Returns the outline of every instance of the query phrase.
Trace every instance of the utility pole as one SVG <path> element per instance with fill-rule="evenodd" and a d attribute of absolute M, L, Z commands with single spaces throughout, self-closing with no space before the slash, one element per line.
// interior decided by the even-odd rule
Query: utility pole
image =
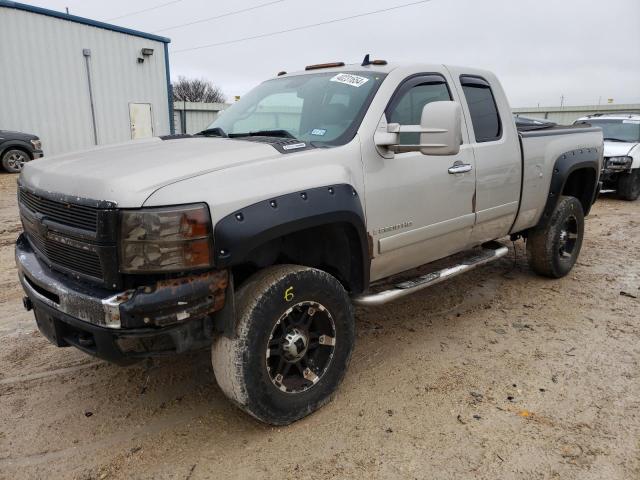
<path fill-rule="evenodd" d="M 560 98 L 560 109 L 562 109 L 564 105 L 564 103 L 565 97 L 563 93 Z"/>

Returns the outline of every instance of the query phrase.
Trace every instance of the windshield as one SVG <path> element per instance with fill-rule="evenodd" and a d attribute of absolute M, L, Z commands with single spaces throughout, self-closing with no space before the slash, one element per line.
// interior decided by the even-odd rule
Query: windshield
<path fill-rule="evenodd" d="M 384 74 L 367 72 L 339 73 L 332 72 L 277 78 L 260 84 L 222 113 L 203 133 L 216 135 L 236 137 L 250 135 L 289 137 L 310 143 L 315 146 L 343 145 L 353 138 L 374 95 L 385 76 Z"/>
<path fill-rule="evenodd" d="M 640 142 L 640 120 L 628 119 L 623 120 L 619 119 L 590 119 L 586 121 L 593 126 L 601 127 L 603 131 L 604 141 L 625 142 L 635 143 Z"/>

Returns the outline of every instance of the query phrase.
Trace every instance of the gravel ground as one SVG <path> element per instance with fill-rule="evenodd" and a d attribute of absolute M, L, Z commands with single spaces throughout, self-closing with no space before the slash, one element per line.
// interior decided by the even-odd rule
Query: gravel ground
<path fill-rule="evenodd" d="M 357 311 L 357 344 L 348 374 L 334 401 L 313 415 L 284 429 L 261 425 L 230 405 L 215 384 L 207 351 L 121 369 L 74 350 L 54 348 L 36 330 L 32 314 L 23 311 L 13 258 L 13 243 L 19 231 L 15 198 L 15 176 L 2 174 L 0 184 L 0 478 L 158 478 L 193 479 L 216 478 L 400 478 L 513 478 L 640 479 L 640 202 L 626 203 L 607 195 L 598 202 L 586 222 L 586 238 L 578 265 L 568 277 L 554 281 L 537 277 L 527 267 L 521 242 L 502 260 L 398 302 L 375 309 Z"/>

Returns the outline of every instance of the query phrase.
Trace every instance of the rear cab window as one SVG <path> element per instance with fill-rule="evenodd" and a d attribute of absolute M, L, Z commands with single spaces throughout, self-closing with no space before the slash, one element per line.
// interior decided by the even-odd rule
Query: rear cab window
<path fill-rule="evenodd" d="M 477 143 L 496 141 L 502 137 L 502 124 L 495 99 L 490 85 L 488 81 L 481 77 L 470 75 L 461 75 L 460 81 L 470 114 L 476 141 Z"/>

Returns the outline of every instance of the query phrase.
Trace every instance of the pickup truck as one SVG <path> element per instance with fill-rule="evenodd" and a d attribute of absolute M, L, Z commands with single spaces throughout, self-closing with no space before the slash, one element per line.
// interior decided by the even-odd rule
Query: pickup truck
<path fill-rule="evenodd" d="M 617 191 L 618 196 L 625 200 L 634 201 L 640 197 L 640 113 L 625 113 L 621 112 L 614 114 L 595 114 L 577 119 L 575 125 L 588 125 L 602 128 L 604 139 L 604 154 L 603 168 L 601 175 L 604 189 Z"/>
<path fill-rule="evenodd" d="M 546 127 L 518 133 L 502 86 L 491 72 L 471 68 L 426 64 L 394 65 L 367 57 L 361 64 L 337 63 L 307 66 L 303 72 L 281 73 L 253 89 L 199 134 L 167 136 L 54 157 L 26 165 L 18 185 L 19 207 L 24 231 L 17 241 L 16 258 L 26 309 L 33 309 L 39 330 L 56 346 L 74 346 L 88 353 L 117 363 L 211 347 L 213 369 L 221 390 L 242 409 L 265 423 L 284 425 L 306 416 L 328 402 L 342 380 L 350 360 L 355 338 L 354 305 L 373 307 L 417 291 L 504 256 L 509 250 L 496 239 L 525 237 L 530 266 L 536 273 L 556 279 L 567 274 L 576 262 L 583 240 L 584 220 L 597 196 L 602 159 L 602 132 L 598 127 Z"/>
<path fill-rule="evenodd" d="M 0 130 L 0 162 L 4 170 L 10 173 L 19 173 L 22 169 L 25 163 L 34 159 L 42 158 L 43 154 L 41 140 L 35 135 L 19 132 L 4 130 Z"/>

